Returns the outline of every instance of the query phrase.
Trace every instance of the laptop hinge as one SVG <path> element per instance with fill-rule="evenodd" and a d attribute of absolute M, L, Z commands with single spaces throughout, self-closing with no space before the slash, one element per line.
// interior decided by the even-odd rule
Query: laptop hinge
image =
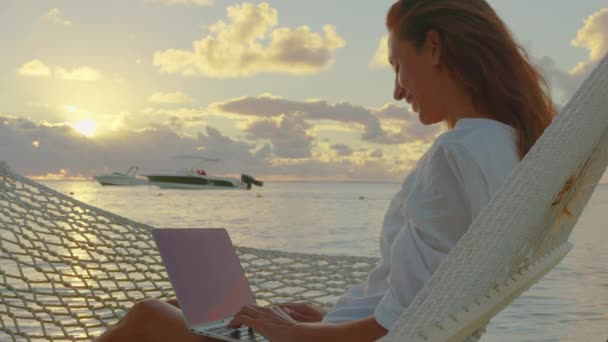
<path fill-rule="evenodd" d="M 203 330 L 210 329 L 222 326 L 226 326 L 232 319 L 232 317 L 228 317 L 223 319 L 214 321 L 207 322 L 205 323 L 199 324 L 190 328 L 191 331 L 199 331 Z"/>

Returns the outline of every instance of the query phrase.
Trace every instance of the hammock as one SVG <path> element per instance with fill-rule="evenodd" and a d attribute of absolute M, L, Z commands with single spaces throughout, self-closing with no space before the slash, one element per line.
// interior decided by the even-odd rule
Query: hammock
<path fill-rule="evenodd" d="M 136 302 L 144 298 L 171 299 L 175 296 L 152 237 L 150 227 L 85 204 L 12 172 L 6 163 L 0 163 L 0 341 L 22 339 L 91 340 L 113 324 Z M 348 288 L 361 280 L 377 262 L 377 258 L 312 255 L 237 247 L 238 254 L 259 302 L 268 304 L 289 301 L 308 301 L 327 308 Z"/>
<path fill-rule="evenodd" d="M 483 328 L 488 321 L 559 262 L 571 248 L 568 237 L 608 164 L 608 56 L 601 63 L 510 176 L 406 310 L 383 341 L 462 341 Z M 24 340 L 50 339 L 57 340 L 91 340 L 118 320 L 133 303 L 143 298 L 169 299 L 174 295 L 151 236 L 151 227 L 118 216 L 75 200 L 12 172 L 6 164 L 0 162 L 0 339 Z M 337 257 L 280 252 L 237 247 L 241 262 L 261 303 L 307 300 L 325 307 L 329 306 L 348 288 L 362 279 L 378 260 L 373 258 Z"/>

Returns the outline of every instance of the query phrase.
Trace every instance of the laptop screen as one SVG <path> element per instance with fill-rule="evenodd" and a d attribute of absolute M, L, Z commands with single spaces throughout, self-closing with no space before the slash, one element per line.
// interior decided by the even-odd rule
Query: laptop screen
<path fill-rule="evenodd" d="M 181 309 L 189 327 L 212 321 L 223 319 L 234 315 L 245 305 L 254 304 L 255 300 L 235 250 L 225 229 L 154 229 L 153 234 L 161 256 L 177 297 Z"/>

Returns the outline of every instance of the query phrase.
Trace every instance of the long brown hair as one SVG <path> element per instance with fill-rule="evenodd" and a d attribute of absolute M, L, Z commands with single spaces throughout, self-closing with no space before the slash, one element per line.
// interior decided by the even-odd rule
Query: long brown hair
<path fill-rule="evenodd" d="M 550 96 L 547 82 L 531 64 L 527 54 L 521 46 L 516 43 L 506 26 L 491 7 L 485 0 L 398 0 L 390 9 L 387 15 L 387 29 L 401 40 L 407 40 L 419 49 L 423 46 L 428 31 L 435 30 L 440 34 L 442 44 L 441 63 L 461 82 L 471 95 L 476 110 L 490 115 L 495 119 L 515 128 L 517 133 L 517 141 L 520 158 L 524 157 L 551 122 L 556 112 Z"/>

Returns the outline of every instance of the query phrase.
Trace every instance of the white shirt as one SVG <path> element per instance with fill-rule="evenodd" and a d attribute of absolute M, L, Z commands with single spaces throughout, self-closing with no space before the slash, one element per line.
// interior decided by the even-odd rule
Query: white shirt
<path fill-rule="evenodd" d="M 384 218 L 380 240 L 380 260 L 365 280 L 342 295 L 333 308 L 323 319 L 327 322 L 340 322 L 361 319 L 374 316 L 378 323 L 389 330 L 457 242 L 519 162 L 515 131 L 512 127 L 495 120 L 478 118 L 464 118 L 457 121 L 453 129 L 439 136 L 405 179 L 400 190 L 394 197 Z"/>

